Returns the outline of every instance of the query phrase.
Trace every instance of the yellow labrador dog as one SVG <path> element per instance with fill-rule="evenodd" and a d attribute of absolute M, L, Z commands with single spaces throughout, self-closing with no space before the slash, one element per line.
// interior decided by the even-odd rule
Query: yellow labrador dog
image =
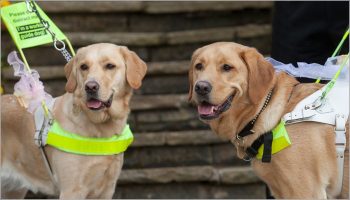
<path fill-rule="evenodd" d="M 48 146 L 45 148 L 56 179 L 57 185 L 52 182 L 39 150 L 33 141 L 35 128 L 33 115 L 27 112 L 25 108 L 21 107 L 15 96 L 11 95 L 4 95 L 1 99 L 2 116 L 1 123 L 1 166 L 2 198 L 23 198 L 28 190 L 37 191 L 52 195 L 57 195 L 61 198 L 79 199 L 86 198 L 111 198 L 114 192 L 117 180 L 120 174 L 123 162 L 123 154 L 108 156 L 83 156 L 64 152 Z M 59 122 L 63 129 L 88 137 L 110 137 L 121 132 L 126 124 L 129 111 L 129 101 L 132 95 L 132 89 L 139 88 L 148 67 L 136 54 L 125 47 L 112 44 L 102 43 L 92 45 L 79 49 L 76 56 L 64 67 L 68 81 L 66 85 L 67 93 L 57 98 L 53 108 L 54 118 Z M 59 194 L 54 191 L 58 189 Z"/>
<path fill-rule="evenodd" d="M 271 130 L 277 125 L 284 114 L 292 111 L 298 102 L 322 87 L 322 84 L 300 84 L 292 77 L 284 73 L 276 74 L 272 65 L 264 59 L 262 55 L 252 48 L 229 42 L 220 42 L 205 46 L 196 50 L 193 54 L 189 74 L 190 87 L 189 94 L 189 99 L 197 105 L 200 119 L 209 125 L 214 132 L 221 137 L 229 139 L 234 143 L 240 158 L 245 157 L 245 151 L 261 135 Z M 337 181 L 337 166 L 334 127 L 329 125 L 312 122 L 305 122 L 285 126 L 292 142 L 291 146 L 273 155 L 270 163 L 265 163 L 258 159 L 252 159 L 252 166 L 258 176 L 267 183 L 276 198 L 319 198 L 335 197 L 334 194 Z M 346 154 L 343 182 L 342 198 L 349 198 L 348 193 L 348 147 Z M 252 134 L 245 137 L 243 141 L 237 141 L 236 136 L 253 119 L 258 116 L 252 129 Z M 266 99 L 271 95 L 270 101 L 264 106 Z"/>

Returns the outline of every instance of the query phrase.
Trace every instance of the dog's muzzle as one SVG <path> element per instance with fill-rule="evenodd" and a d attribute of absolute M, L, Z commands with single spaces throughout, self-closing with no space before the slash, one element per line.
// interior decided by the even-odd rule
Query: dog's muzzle
<path fill-rule="evenodd" d="M 218 116 L 229 109 L 231 105 L 236 92 L 233 92 L 222 104 L 218 105 L 213 105 L 206 101 L 202 101 L 198 106 L 197 108 L 198 108 L 199 117 L 204 120 L 209 120 L 217 118 Z"/>
<path fill-rule="evenodd" d="M 109 108 L 112 104 L 113 99 L 114 95 L 114 90 L 113 93 L 112 93 L 107 101 L 103 101 L 95 97 L 90 96 L 89 98 L 89 95 L 86 103 L 87 107 L 91 110 L 100 110 L 104 108 Z"/>

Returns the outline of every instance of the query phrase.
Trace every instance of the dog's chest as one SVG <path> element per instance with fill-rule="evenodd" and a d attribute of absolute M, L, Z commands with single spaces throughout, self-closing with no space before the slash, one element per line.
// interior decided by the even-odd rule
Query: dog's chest
<path fill-rule="evenodd" d="M 79 188 L 88 188 L 89 196 L 93 197 L 97 197 L 107 190 L 114 189 L 115 185 L 120 173 L 123 162 L 123 154 L 121 154 L 110 156 L 81 156 L 70 154 L 63 153 L 59 159 L 57 156 L 55 160 L 60 162 L 55 163 L 56 167 L 56 171 L 59 176 L 60 183 L 59 184 L 63 186 L 66 185 L 70 185 L 74 188 L 75 186 Z"/>

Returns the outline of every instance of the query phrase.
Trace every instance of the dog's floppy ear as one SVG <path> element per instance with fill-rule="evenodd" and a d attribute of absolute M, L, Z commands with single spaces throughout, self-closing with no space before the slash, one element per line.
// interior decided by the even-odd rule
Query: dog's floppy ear
<path fill-rule="evenodd" d="M 193 88 L 193 69 L 192 60 L 190 65 L 189 72 L 189 89 L 188 100 L 189 102 L 192 98 Z"/>
<path fill-rule="evenodd" d="M 197 58 L 200 53 L 200 50 L 201 48 L 197 49 L 193 54 L 191 60 L 189 71 L 189 86 L 188 101 L 191 101 L 193 93 L 193 69 L 195 62 Z"/>
<path fill-rule="evenodd" d="M 76 79 L 74 71 L 73 73 L 73 68 L 74 58 L 73 58 L 65 65 L 64 70 L 67 80 L 66 87 L 65 85 L 65 90 L 70 93 L 73 93 L 75 90 L 77 86 L 77 82 Z"/>
<path fill-rule="evenodd" d="M 147 70 L 147 66 L 144 61 L 140 59 L 137 55 L 137 54 L 132 51 L 131 51 L 126 47 L 121 47 L 121 52 L 123 56 L 126 63 L 126 77 L 127 81 L 132 88 L 135 89 L 139 89 L 142 84 L 142 79 L 143 79 L 145 75 Z"/>
<path fill-rule="evenodd" d="M 247 66 L 248 70 L 248 94 L 250 99 L 253 104 L 258 104 L 261 99 L 266 95 L 271 87 L 273 80 L 275 70 L 274 69 L 271 63 L 265 60 L 263 56 L 254 48 L 249 48 L 241 53 L 242 60 L 244 61 Z"/>

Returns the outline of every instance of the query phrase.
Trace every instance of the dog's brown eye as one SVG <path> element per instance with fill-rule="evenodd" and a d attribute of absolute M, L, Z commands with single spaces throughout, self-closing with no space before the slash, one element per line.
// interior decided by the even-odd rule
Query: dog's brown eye
<path fill-rule="evenodd" d="M 109 63 L 106 65 L 106 69 L 112 69 L 116 67 L 114 64 Z"/>
<path fill-rule="evenodd" d="M 202 70 L 203 69 L 203 65 L 200 63 L 199 63 L 195 65 L 195 68 L 198 70 Z"/>
<path fill-rule="evenodd" d="M 84 71 L 87 70 L 88 70 L 89 67 L 85 64 L 82 64 L 80 67 L 80 69 Z"/>
<path fill-rule="evenodd" d="M 227 72 L 228 71 L 230 71 L 233 67 L 227 64 L 224 64 L 222 67 L 223 70 Z"/>

